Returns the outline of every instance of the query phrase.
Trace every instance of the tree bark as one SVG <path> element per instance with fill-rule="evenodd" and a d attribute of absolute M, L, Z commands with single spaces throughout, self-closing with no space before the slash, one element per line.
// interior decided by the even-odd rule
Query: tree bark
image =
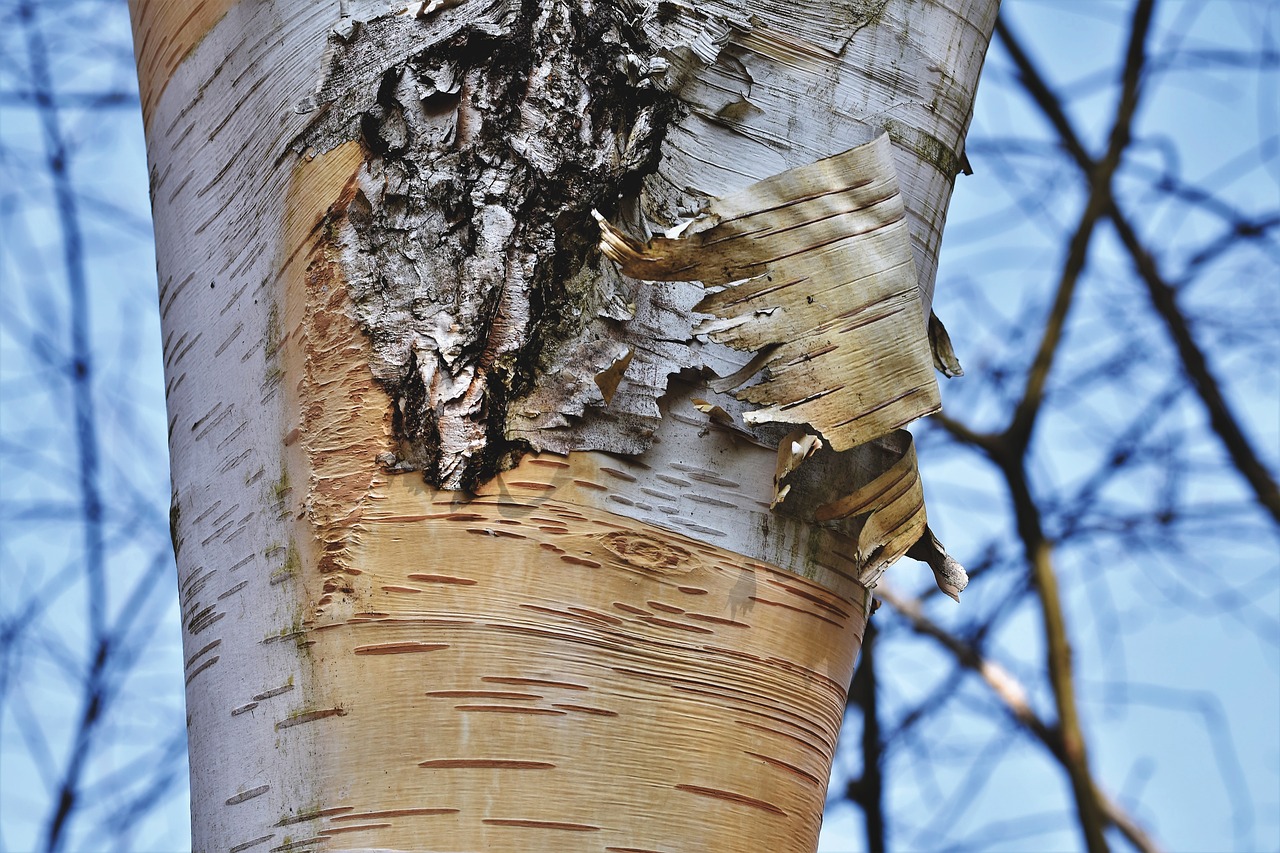
<path fill-rule="evenodd" d="M 927 529 L 910 436 L 896 427 L 938 405 L 928 363 L 956 369 L 930 308 L 937 248 L 996 2 L 819 2 L 795 4 L 640 2 L 565 4 L 492 0 L 403 4 L 136 0 L 133 9 L 156 225 L 173 473 L 173 521 L 185 630 L 195 849 L 298 851 L 352 849 L 813 850 L 847 688 L 876 578 L 906 551 L 929 562 L 952 595 L 964 578 Z M 648 238 L 693 218 L 682 237 Z"/>

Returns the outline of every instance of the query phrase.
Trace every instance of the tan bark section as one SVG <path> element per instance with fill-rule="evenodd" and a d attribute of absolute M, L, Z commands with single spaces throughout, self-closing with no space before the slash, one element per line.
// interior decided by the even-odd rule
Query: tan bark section
<path fill-rule="evenodd" d="M 303 626 L 317 677 L 314 703 L 298 713 L 317 728 L 316 819 L 301 831 L 314 838 L 341 831 L 341 843 L 403 849 L 527 850 L 812 850 L 816 845 L 825 789 L 862 622 L 863 602 L 843 600 L 794 575 L 620 516 L 557 500 L 552 479 L 571 474 L 568 461 L 540 458 L 500 479 L 493 494 L 463 502 L 451 494 L 426 492 L 414 476 L 392 477 L 372 495 L 352 557 L 360 572 L 350 613 L 328 610 Z"/>
<path fill-rule="evenodd" d="M 354 143 L 299 166 L 291 187 L 285 224 L 283 370 L 296 406 L 297 430 L 286 434 L 299 575 L 297 620 L 267 643 L 297 642 L 307 661 L 297 704 L 273 722 L 283 754 L 304 752 L 294 812 L 280 815 L 274 827 L 244 828 L 244 840 L 283 849 L 611 850 L 812 850 L 816 845 L 829 770 L 866 609 L 865 590 L 845 581 L 839 595 L 798 575 L 600 508 L 635 484 L 615 476 L 620 462 L 602 454 L 530 457 L 471 497 L 427 489 L 418 475 L 382 471 L 374 457 L 389 446 L 386 399 L 368 373 L 365 338 L 348 317 L 325 210 L 340 210 L 361 155 Z M 841 578 L 832 553 L 814 556 L 819 576 Z"/>
<path fill-rule="evenodd" d="M 237 0 L 130 0 L 143 118 L 148 125 L 156 104 L 177 67 L 222 17 L 236 4 Z"/>
<path fill-rule="evenodd" d="M 289 484 L 302 484 L 299 531 L 293 545 L 308 573 L 307 582 L 320 578 L 317 590 L 307 584 L 307 602 L 315 609 L 350 600 L 356 574 L 348 557 L 350 533 L 364 509 L 366 494 L 377 471 L 376 456 L 395 448 L 390 436 L 390 402 L 369 371 L 369 344 L 349 316 L 349 297 L 339 277 L 339 265 L 329 255 L 335 223 L 328 210 L 345 208 L 354 190 L 356 172 L 364 160 L 360 143 L 349 142 L 316 159 L 299 161 L 287 196 L 282 245 L 289 249 L 281 272 L 285 294 L 283 368 L 289 388 L 287 423 L 297 424 L 285 438 Z"/>

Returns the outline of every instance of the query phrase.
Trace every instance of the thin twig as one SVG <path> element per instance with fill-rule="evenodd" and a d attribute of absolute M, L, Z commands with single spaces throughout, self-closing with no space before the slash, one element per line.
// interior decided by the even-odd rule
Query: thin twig
<path fill-rule="evenodd" d="M 918 601 L 902 597 L 882 581 L 876 588 L 875 595 L 904 617 L 915 632 L 934 639 L 950 652 L 959 664 L 979 675 L 1000 701 L 1013 719 L 1035 737 L 1059 762 L 1066 763 L 1065 749 L 1060 732 L 1041 719 L 1030 706 L 1025 689 L 1010 672 L 997 663 L 983 657 L 975 648 L 932 621 L 924 613 Z M 1094 795 L 1107 821 L 1124 835 L 1135 848 L 1144 853 L 1160 853 L 1161 847 L 1122 806 L 1111 799 L 1093 782 Z"/>
<path fill-rule="evenodd" d="M 1112 197 L 1106 210 L 1149 293 L 1153 306 L 1165 324 L 1178 352 L 1182 365 L 1208 412 L 1211 426 L 1222 442 L 1234 465 L 1253 490 L 1259 503 L 1280 523 L 1280 488 L 1258 456 L 1226 400 L 1202 350 L 1196 342 L 1186 318 L 1177 305 L 1174 288 L 1163 278 L 1155 261 L 1142 244 L 1129 220 Z M 1097 167 L 1063 109 L 1061 101 L 1049 86 L 1016 37 L 1003 20 L 997 20 L 995 32 L 1017 68 L 1023 86 L 1058 134 L 1065 148 L 1086 175 L 1092 175 Z"/>
<path fill-rule="evenodd" d="M 70 306 L 71 355 L 68 373 L 72 389 L 74 422 L 77 444 L 89 636 L 89 665 L 83 681 L 83 705 L 72 748 L 58 786 L 53 812 L 46 825 L 45 849 L 57 851 L 65 844 L 68 823 L 77 803 L 80 784 L 108 696 L 105 680 L 110 653 L 106 620 L 106 589 L 103 505 L 98 483 L 99 449 L 94 399 L 87 282 L 79 214 L 69 169 L 69 152 L 63 136 L 46 48 L 32 2 L 24 2 L 18 10 L 25 31 L 32 88 L 42 125 L 49 172 L 54 189 Z"/>
<path fill-rule="evenodd" d="M 1174 288 L 1163 280 L 1155 260 L 1143 247 L 1129 222 L 1118 214 L 1113 205 L 1112 220 L 1118 235 L 1130 254 L 1137 272 L 1146 285 L 1153 306 L 1164 322 L 1178 352 L 1185 370 L 1208 412 L 1212 429 L 1218 434 L 1235 466 L 1252 488 L 1259 502 L 1280 525 L 1280 488 L 1257 456 L 1224 397 L 1221 386 L 1209 367 L 1206 357 L 1196 342 L 1186 318 L 1178 307 Z"/>

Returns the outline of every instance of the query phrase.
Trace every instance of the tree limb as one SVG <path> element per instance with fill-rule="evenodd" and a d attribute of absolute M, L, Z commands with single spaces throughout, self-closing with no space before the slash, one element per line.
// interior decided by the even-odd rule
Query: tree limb
<path fill-rule="evenodd" d="M 1145 61 L 1145 43 L 1153 16 L 1154 0 L 1139 0 L 1134 10 L 1125 62 L 1121 77 L 1121 92 L 1106 154 L 1089 168 L 1089 197 L 1070 242 L 1053 305 L 1037 352 L 1029 369 L 1024 393 L 1001 440 L 983 446 L 998 464 L 1008 481 L 1018 526 L 1041 605 L 1046 644 L 1048 673 L 1056 703 L 1063 749 L 1061 757 L 1070 778 L 1086 846 L 1092 852 L 1107 850 L 1103 816 L 1088 766 L 1087 750 L 1074 693 L 1070 642 L 1056 574 L 1052 562 L 1052 546 L 1043 533 L 1039 511 L 1031 495 L 1024 462 L 1050 373 L 1060 344 L 1077 285 L 1088 260 L 1089 246 L 1096 224 L 1112 206 L 1112 182 L 1131 137 Z"/>
<path fill-rule="evenodd" d="M 1112 182 L 1130 140 L 1132 123 L 1136 111 L 1145 58 L 1144 46 L 1152 17 L 1155 0 L 1140 0 L 1134 11 L 1129 44 L 1122 76 L 1122 88 L 1106 153 L 1103 158 L 1088 168 L 1089 192 L 1088 200 L 1070 242 L 1054 301 L 1039 348 L 1029 370 L 1025 390 L 1006 432 L 1014 444 L 1013 451 L 1019 456 L 1027 445 L 1043 400 L 1044 391 L 1065 325 L 1077 284 L 1088 260 L 1089 247 L 1096 224 L 1113 205 Z"/>
<path fill-rule="evenodd" d="M 65 368 L 71 386 L 79 473 L 79 510 L 83 528 L 84 572 L 87 586 L 88 668 L 82 683 L 82 708 L 69 757 L 58 782 L 52 810 L 46 821 L 45 848 L 49 851 L 61 850 L 66 843 L 66 831 L 78 801 L 79 789 L 109 697 L 106 675 L 111 652 L 107 624 L 106 546 L 104 539 L 104 510 L 99 481 L 99 442 L 93 383 L 94 377 L 90 332 L 88 288 L 79 213 L 70 173 L 69 152 L 62 130 L 53 79 L 35 5 L 29 2 L 21 4 L 18 11 L 25 32 L 32 89 L 43 132 L 46 166 L 54 188 L 70 307 L 70 359 Z"/>
<path fill-rule="evenodd" d="M 861 746 L 863 761 L 861 776 L 847 784 L 846 795 L 863 809 L 867 848 L 870 853 L 883 853 L 886 849 L 886 829 L 883 802 L 883 777 L 882 768 L 884 740 L 881 733 L 878 706 L 878 684 L 875 668 L 875 642 L 877 631 L 874 621 L 868 621 L 860 653 L 860 659 L 851 684 L 848 700 L 849 704 L 858 706 L 862 710 L 863 720 Z"/>
<path fill-rule="evenodd" d="M 1280 523 L 1280 488 L 1256 453 L 1227 402 L 1202 350 L 1196 342 L 1186 318 L 1177 306 L 1174 289 L 1163 278 L 1155 261 L 1143 246 L 1129 220 L 1112 197 L 1106 210 L 1149 293 L 1153 306 L 1159 314 L 1176 346 L 1183 367 L 1209 413 L 1210 425 L 1218 435 L 1235 466 L 1252 488 L 1259 503 Z M 1014 63 L 1026 91 L 1057 132 L 1065 148 L 1086 175 L 1094 175 L 1097 165 L 1088 153 L 1062 107 L 1060 99 L 1051 89 L 1003 18 L 997 22 L 995 31 Z"/>
<path fill-rule="evenodd" d="M 1065 748 L 1060 732 L 1040 718 L 1030 706 L 1025 688 L 1001 665 L 985 658 L 971 645 L 944 629 L 925 615 L 917 600 L 905 598 L 882 582 L 876 589 L 876 595 L 906 619 L 914 632 L 932 638 L 949 651 L 960 665 L 978 674 L 1000 701 L 1011 717 L 1029 732 L 1061 763 L 1067 764 Z M 1094 795 L 1107 822 L 1119 830 L 1134 847 L 1144 853 L 1160 853 L 1161 847 L 1123 806 L 1111 799 L 1090 779 Z"/>

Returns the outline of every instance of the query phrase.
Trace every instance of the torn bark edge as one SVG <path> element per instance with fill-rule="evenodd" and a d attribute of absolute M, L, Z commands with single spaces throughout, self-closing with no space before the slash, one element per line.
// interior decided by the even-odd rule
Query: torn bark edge
<path fill-rule="evenodd" d="M 863 566 L 862 581 L 872 587 L 888 567 L 905 555 L 929 564 L 940 590 L 957 601 L 968 580 L 964 568 L 949 556 L 928 525 L 913 436 L 907 430 L 898 430 L 852 451 L 834 455 L 834 460 L 825 460 L 828 473 L 819 475 L 822 482 L 838 479 L 856 484 L 851 492 L 806 510 L 805 515 L 820 523 L 856 518 L 860 525 L 856 532 L 857 556 Z M 838 465 L 860 455 L 852 474 L 840 478 Z M 811 484 L 805 492 L 816 494 L 819 489 Z"/>
<path fill-rule="evenodd" d="M 784 483 L 788 476 L 806 460 L 823 447 L 823 443 L 820 438 L 804 429 L 796 429 L 779 441 L 774 477 L 774 494 L 769 508 L 773 510 L 784 501 L 791 488 L 790 484 Z"/>
<path fill-rule="evenodd" d="M 931 311 L 928 324 L 928 335 L 935 368 L 949 378 L 963 376 L 964 372 L 960 362 L 954 351 L 952 343 L 946 328 L 936 314 Z"/>
<path fill-rule="evenodd" d="M 903 202 L 890 137 L 883 135 L 864 145 L 777 174 L 713 201 L 678 238 L 652 237 L 641 243 L 597 214 L 601 252 L 620 266 L 622 273 L 635 280 L 700 282 L 707 290 L 693 311 L 715 318 L 694 327 L 693 333 L 753 356 L 739 372 L 712 387 L 720 391 L 732 378 L 734 397 L 757 405 L 742 416 L 749 426 L 769 422 L 813 427 L 831 447 L 842 452 L 882 436 L 940 408 L 940 398 Z"/>
<path fill-rule="evenodd" d="M 966 588 L 969 579 L 966 571 L 960 563 L 948 554 L 927 523 L 923 535 L 906 553 L 908 557 L 928 564 L 933 572 L 938 588 L 952 599 L 958 602 L 960 593 Z"/>
<path fill-rule="evenodd" d="M 913 437 L 907 430 L 900 430 L 855 449 L 838 453 L 792 440 L 803 431 L 790 434 L 780 445 L 776 495 L 772 509 L 815 523 L 838 525 L 856 539 L 856 557 L 863 567 L 859 580 L 872 588 L 890 565 L 905 555 L 930 566 L 939 590 L 957 602 L 969 579 L 963 566 L 949 555 L 929 526 Z M 783 473 L 784 447 L 794 451 L 787 454 L 791 463 Z M 788 506 L 783 503 L 793 493 L 803 497 Z M 817 457 L 802 470 L 799 463 L 811 457 Z M 851 488 L 845 495 L 831 493 Z"/>
<path fill-rule="evenodd" d="M 943 324 L 931 313 L 924 322 L 914 292 L 901 286 L 904 269 L 914 275 L 889 140 L 885 137 L 843 153 L 772 177 L 724 199 L 716 199 L 677 235 L 637 241 L 592 211 L 601 228 L 600 249 L 630 277 L 648 281 L 684 279 L 722 288 L 695 308 L 718 318 L 692 331 L 754 354 L 736 374 L 709 382 L 713 392 L 730 391 L 739 401 L 765 404 L 767 408 L 737 413 L 748 427 L 771 421 L 800 425 L 778 441 L 771 509 L 811 523 L 839 525 L 856 538 L 860 581 L 872 587 L 887 567 L 906 554 L 929 564 L 940 589 L 955 600 L 968 581 L 962 566 L 948 555 L 928 526 L 913 439 L 900 425 L 937 409 L 936 383 L 925 375 L 931 365 L 949 377 L 963 374 Z M 878 413 L 894 403 L 924 394 L 922 399 L 884 419 Z M 786 384 L 775 379 L 811 359 L 813 365 Z M 867 412 L 848 419 L 848 405 L 865 404 L 869 394 L 874 403 Z M 807 397 L 793 399 L 804 382 L 827 382 Z M 825 446 L 830 448 L 800 476 L 792 476 Z M 761 370 L 765 379 L 745 391 L 739 386 Z M 785 353 L 791 360 L 778 362 L 775 356 L 796 349 L 797 339 L 815 348 Z M 853 436 L 842 428 L 865 417 L 866 426 Z M 837 261 L 827 253 L 838 245 L 840 254 L 857 258 Z M 844 347 L 843 358 L 818 360 Z M 896 346 L 896 355 L 887 358 L 885 343 Z M 705 402 L 699 409 L 709 415 L 714 407 Z M 821 407 L 804 405 L 827 396 Z"/>
<path fill-rule="evenodd" d="M 741 401 L 724 400 L 725 404 L 694 398 L 692 407 L 708 417 L 708 426 L 729 429 L 761 445 L 777 448 L 770 511 L 806 523 L 832 528 L 855 540 L 854 556 L 861 568 L 855 580 L 872 589 L 889 566 L 905 555 L 929 565 L 941 591 L 956 601 L 969 581 L 963 566 L 949 555 L 928 524 L 913 435 L 902 429 L 846 452 L 832 451 L 812 429 L 799 428 L 783 435 L 776 426 L 764 429 L 739 426 Z"/>

